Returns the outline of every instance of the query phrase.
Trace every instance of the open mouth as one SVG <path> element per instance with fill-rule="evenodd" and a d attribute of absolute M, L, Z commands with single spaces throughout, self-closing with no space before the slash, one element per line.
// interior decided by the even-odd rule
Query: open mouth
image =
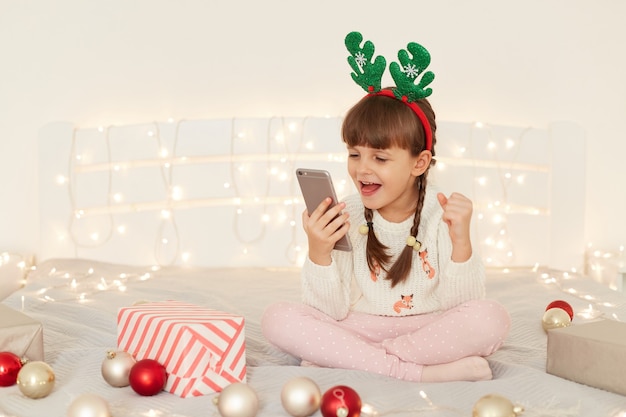
<path fill-rule="evenodd" d="M 360 184 L 360 190 L 362 195 L 367 196 L 374 194 L 381 186 L 381 184 L 374 183 L 361 181 Z"/>

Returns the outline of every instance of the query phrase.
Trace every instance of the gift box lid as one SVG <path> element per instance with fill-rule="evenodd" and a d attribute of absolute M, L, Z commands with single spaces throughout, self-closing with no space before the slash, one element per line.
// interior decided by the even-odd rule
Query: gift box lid
<path fill-rule="evenodd" d="M 33 324 L 40 325 L 40 323 L 32 318 L 3 304 L 0 304 L 0 327 L 16 327 Z"/>
<path fill-rule="evenodd" d="M 549 338 L 551 332 L 561 333 L 573 337 L 580 337 L 602 343 L 624 345 L 626 348 L 626 323 L 613 320 L 601 320 L 599 321 L 585 323 L 559 328 L 551 329 L 548 335 Z"/>
<path fill-rule="evenodd" d="M 8 351 L 32 361 L 37 360 L 44 360 L 43 331 L 43 327 L 41 323 L 25 314 L 0 303 L 0 351 Z"/>

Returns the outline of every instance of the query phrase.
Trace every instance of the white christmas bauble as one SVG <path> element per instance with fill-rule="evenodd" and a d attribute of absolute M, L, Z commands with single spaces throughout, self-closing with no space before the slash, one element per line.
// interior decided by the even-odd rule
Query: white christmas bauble
<path fill-rule="evenodd" d="M 312 415 L 319 409 L 321 398 L 321 392 L 317 384 L 309 378 L 305 377 L 297 377 L 287 382 L 283 387 L 281 394 L 281 401 L 284 408 L 292 417 L 307 417 Z"/>
<path fill-rule="evenodd" d="M 109 351 L 101 366 L 101 372 L 103 377 L 108 384 L 114 387 L 125 387 L 129 385 L 129 377 L 130 371 L 136 361 L 132 355 L 123 351 Z"/>
<path fill-rule="evenodd" d="M 226 386 L 218 396 L 217 403 L 218 411 L 222 417 L 255 417 L 258 411 L 258 398 L 256 392 L 245 383 L 237 382 Z"/>
<path fill-rule="evenodd" d="M 87 393 L 79 396 L 71 403 L 67 411 L 67 417 L 112 417 L 109 410 L 108 403 L 102 398 L 95 394 Z"/>

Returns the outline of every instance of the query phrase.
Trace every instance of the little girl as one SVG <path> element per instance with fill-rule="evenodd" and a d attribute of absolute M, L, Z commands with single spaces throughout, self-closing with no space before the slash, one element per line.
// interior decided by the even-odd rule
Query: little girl
<path fill-rule="evenodd" d="M 504 308 L 495 301 L 485 300 L 485 272 L 480 258 L 473 252 L 470 237 L 471 201 L 461 194 L 453 193 L 447 196 L 427 184 L 427 173 L 433 164 L 436 125 L 433 110 L 425 97 L 410 102 L 397 98 L 397 88 L 377 90 L 370 88 L 367 95 L 348 112 L 342 125 L 342 136 L 348 150 L 348 171 L 359 193 L 330 208 L 330 197 L 320 204 L 312 213 L 304 212 L 302 218 L 308 240 L 309 252 L 302 269 L 302 303 L 277 303 L 267 308 L 262 319 L 262 330 L 267 339 L 282 350 L 301 358 L 304 365 L 364 370 L 405 380 L 427 382 L 488 380 L 493 376 L 486 358 L 501 346 L 510 328 L 510 317 Z M 334 243 L 346 234 L 350 237 L 354 249 L 350 252 L 333 250 Z"/>

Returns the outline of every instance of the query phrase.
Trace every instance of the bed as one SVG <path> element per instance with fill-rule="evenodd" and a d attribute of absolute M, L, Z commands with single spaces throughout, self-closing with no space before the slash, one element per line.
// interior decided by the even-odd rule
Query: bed
<path fill-rule="evenodd" d="M 80 128 L 68 123 L 54 123 L 41 129 L 40 150 L 41 247 L 34 267 L 29 270 L 23 287 L 10 294 L 2 303 L 43 323 L 45 360 L 54 370 L 57 384 L 47 397 L 35 400 L 25 397 L 16 386 L 0 389 L 0 415 L 14 417 L 61 416 L 81 393 L 95 393 L 106 400 L 113 416 L 219 416 L 213 400 L 218 394 L 184 398 L 165 392 L 144 398 L 128 388 L 115 388 L 106 383 L 99 372 L 107 351 L 117 347 L 117 314 L 120 308 L 141 302 L 179 300 L 245 317 L 247 383 L 259 397 L 258 416 L 288 416 L 280 401 L 281 388 L 291 379 L 302 376 L 313 379 L 322 392 L 338 384 L 352 387 L 366 404 L 362 416 L 450 415 L 469 416 L 475 403 L 486 394 L 499 394 L 524 408 L 523 416 L 626 416 L 626 397 L 546 374 L 546 334 L 540 321 L 548 303 L 558 299 L 568 301 L 575 311 L 573 325 L 601 319 L 626 320 L 626 296 L 588 278 L 583 272 L 584 170 L 572 170 L 570 166 L 584 167 L 584 133 L 573 123 L 558 123 L 539 128 L 439 121 L 436 167 L 431 180 L 444 190 L 463 192 L 474 200 L 475 210 L 472 230 L 475 246 L 488 267 L 487 293 L 508 307 L 514 326 L 503 347 L 488 358 L 495 379 L 483 382 L 411 383 L 364 372 L 299 366 L 299 360 L 270 346 L 260 333 L 260 317 L 265 307 L 278 300 L 299 301 L 299 268 L 306 253 L 306 240 L 298 221 L 303 208 L 293 173 L 301 165 L 330 170 L 340 197 L 353 191 L 344 171 L 345 155 L 339 137 L 340 118 L 275 118 L 171 121 L 122 126 Z"/>

